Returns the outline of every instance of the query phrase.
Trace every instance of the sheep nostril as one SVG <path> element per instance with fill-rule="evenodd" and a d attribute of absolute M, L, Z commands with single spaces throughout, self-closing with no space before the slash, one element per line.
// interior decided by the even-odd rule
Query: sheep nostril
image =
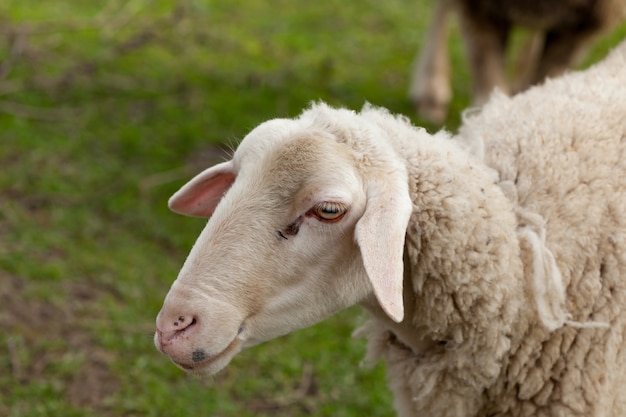
<path fill-rule="evenodd" d="M 176 320 L 172 322 L 173 330 L 174 331 L 181 331 L 186 329 L 196 324 L 197 321 L 195 316 L 187 317 L 189 316 L 179 316 Z"/>
<path fill-rule="evenodd" d="M 189 332 L 195 328 L 198 322 L 196 316 L 188 315 L 190 316 L 184 316 L 182 315 L 177 317 L 166 326 L 161 327 L 157 326 L 157 333 L 159 342 L 162 346 L 173 342 L 181 337 L 189 335 Z"/>
<path fill-rule="evenodd" d="M 191 316 L 193 317 L 183 317 L 183 321 L 182 319 L 181 321 L 179 317 L 180 328 L 176 330 L 178 331 L 176 332 L 183 332 L 193 327 L 197 324 L 197 320 L 195 316 Z"/>

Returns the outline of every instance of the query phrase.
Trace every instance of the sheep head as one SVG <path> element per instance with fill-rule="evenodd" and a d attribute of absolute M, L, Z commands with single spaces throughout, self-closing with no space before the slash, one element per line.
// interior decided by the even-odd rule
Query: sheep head
<path fill-rule="evenodd" d="M 382 129 L 359 114 L 318 104 L 296 119 L 277 119 L 263 123 L 246 136 L 230 160 L 205 170 L 180 189 L 168 202 L 172 210 L 186 215 L 210 217 L 171 288 L 157 317 L 156 346 L 180 367 L 189 371 L 214 373 L 224 367 L 240 350 L 318 322 L 351 305 L 376 299 L 384 311 L 395 321 L 403 320 L 402 290 L 404 237 L 412 209 L 405 164 L 396 154 Z"/>

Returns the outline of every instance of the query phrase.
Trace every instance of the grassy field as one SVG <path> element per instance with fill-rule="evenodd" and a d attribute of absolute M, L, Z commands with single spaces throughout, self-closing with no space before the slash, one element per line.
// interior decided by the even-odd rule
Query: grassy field
<path fill-rule="evenodd" d="M 426 27 L 430 2 L 397 0 L 350 2 L 319 0 L 314 2 L 195 0 L 64 1 L 4 0 L 0 5 L 0 416 L 334 416 L 393 415 L 382 364 L 372 369 L 359 367 L 365 344 L 348 336 L 365 317 L 355 308 L 323 323 L 241 353 L 226 370 L 212 378 L 187 377 L 152 347 L 154 320 L 165 294 L 204 222 L 168 212 L 167 198 L 193 174 L 222 158 L 223 148 L 236 143 L 255 125 L 272 117 L 295 116 L 309 101 L 322 99 L 334 104 L 359 109 L 365 100 L 413 116 L 406 94 L 410 64 Z M 457 126 L 461 109 L 468 104 L 468 81 L 457 34 L 452 39 L 456 97 L 447 127 Z M 597 59 L 626 34 L 624 26 L 600 42 L 586 64 Z"/>

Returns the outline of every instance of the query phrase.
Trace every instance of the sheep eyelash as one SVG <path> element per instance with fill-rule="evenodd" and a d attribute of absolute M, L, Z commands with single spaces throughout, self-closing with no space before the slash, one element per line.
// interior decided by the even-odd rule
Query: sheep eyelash
<path fill-rule="evenodd" d="M 312 207 L 305 215 L 307 217 L 312 217 L 323 223 L 335 223 L 341 220 L 348 211 L 348 207 L 344 203 L 336 202 L 322 202 Z M 300 226 L 303 221 L 303 216 L 299 216 L 296 220 L 284 229 L 278 230 L 276 232 L 279 237 L 285 240 L 289 240 L 287 236 L 294 236 L 298 234 Z"/>
<path fill-rule="evenodd" d="M 311 216 L 315 218 L 319 221 L 326 223 L 334 223 L 340 221 L 344 217 L 348 210 L 348 207 L 344 203 L 338 202 L 325 201 L 316 205 L 311 209 L 307 212 L 307 216 Z"/>

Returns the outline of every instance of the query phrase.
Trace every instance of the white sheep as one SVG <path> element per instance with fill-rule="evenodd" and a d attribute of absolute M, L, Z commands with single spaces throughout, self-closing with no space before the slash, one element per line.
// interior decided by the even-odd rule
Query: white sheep
<path fill-rule="evenodd" d="M 549 77 L 557 76 L 577 63 L 595 39 L 626 18 L 626 0 L 556 0 L 551 1 L 535 0 L 435 0 L 431 24 L 424 44 L 416 59 L 409 91 L 409 95 L 420 115 L 426 119 L 440 124 L 445 119 L 452 92 L 450 85 L 450 67 L 447 50 L 448 23 L 453 12 L 458 12 L 462 37 L 465 43 L 473 81 L 472 90 L 474 105 L 483 105 L 495 86 L 507 93 L 512 89 L 507 85 L 505 64 L 510 34 L 514 26 L 526 28 L 536 32 L 529 39 L 525 53 L 518 61 L 517 78 L 512 90 L 522 90 Z"/>
<path fill-rule="evenodd" d="M 396 410 L 399 416 L 626 416 L 626 41 L 609 58 L 588 70 L 553 80 L 511 99 L 501 94 L 493 97 L 480 114 L 468 117 L 454 141 L 445 132 L 432 135 L 385 111 L 368 105 L 359 113 L 316 104 L 295 119 L 277 119 L 261 124 L 245 137 L 231 159 L 198 174 L 169 200 L 170 207 L 179 213 L 210 218 L 170 290 L 156 320 L 155 345 L 181 368 L 191 372 L 216 373 L 243 349 L 323 320 L 350 305 L 361 304 L 373 316 L 359 333 L 369 336 L 369 359 L 385 358 Z"/>

